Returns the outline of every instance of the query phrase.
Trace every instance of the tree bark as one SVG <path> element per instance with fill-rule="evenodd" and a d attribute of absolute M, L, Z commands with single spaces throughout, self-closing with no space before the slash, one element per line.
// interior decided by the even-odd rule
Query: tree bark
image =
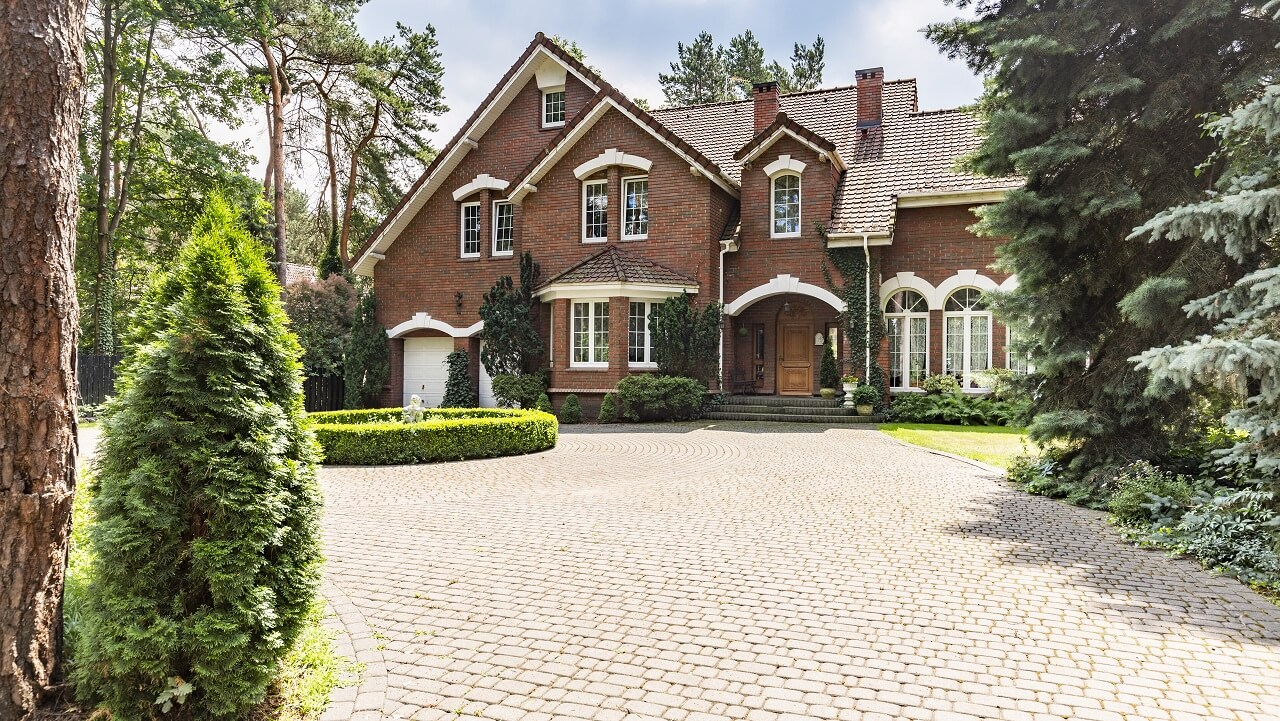
<path fill-rule="evenodd" d="M 260 44 L 270 80 L 271 125 L 269 131 L 273 194 L 273 205 L 275 220 L 275 250 L 278 280 L 282 287 L 286 283 L 286 215 L 285 202 L 284 147 L 285 125 L 284 108 L 287 103 L 287 81 L 269 42 L 262 38 Z"/>
<path fill-rule="evenodd" d="M 60 680 L 59 656 L 62 637 L 62 597 L 76 468 L 75 356 L 79 322 L 73 266 L 78 200 L 78 138 L 85 85 L 84 43 L 86 0 L 8 0 L 0 6 L 0 149 L 0 398 L 0 600 L 0 720 L 28 717 Z"/>

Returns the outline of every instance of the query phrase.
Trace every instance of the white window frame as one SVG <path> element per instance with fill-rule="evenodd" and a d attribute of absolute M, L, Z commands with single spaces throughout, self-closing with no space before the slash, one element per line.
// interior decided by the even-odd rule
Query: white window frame
<path fill-rule="evenodd" d="M 501 257 L 512 256 L 514 253 L 514 206 L 511 202 L 502 200 L 493 201 L 491 219 L 492 230 L 491 237 L 491 255 L 495 257 Z M 511 232 L 511 237 L 509 240 L 511 247 L 506 250 L 499 250 L 498 245 L 499 240 L 498 236 L 499 226 L 499 206 L 506 206 L 510 211 L 511 224 L 510 228 Z"/>
<path fill-rule="evenodd" d="M 930 361 L 929 346 L 931 335 L 930 314 L 927 308 L 928 300 L 925 294 L 912 288 L 904 287 L 894 291 L 886 302 L 884 313 L 887 334 L 890 319 L 901 319 L 903 323 L 903 336 L 900 341 L 900 360 L 902 367 L 898 369 L 906 385 L 895 386 L 890 385 L 890 392 L 907 393 L 921 391 L 919 387 L 911 385 L 910 362 L 912 352 L 910 327 L 912 319 L 923 319 L 925 330 L 924 366 L 923 371 L 925 378 L 930 374 Z M 888 305 L 898 293 L 905 292 L 916 293 L 925 303 L 926 311 L 892 312 L 888 310 Z M 893 371 L 890 367 L 888 381 L 892 384 Z"/>
<path fill-rule="evenodd" d="M 800 173 L 787 171 L 778 173 L 770 178 L 769 196 L 770 218 L 770 238 L 795 238 L 801 236 L 802 220 L 803 190 L 803 183 Z M 796 231 L 781 233 L 776 232 L 778 216 L 777 211 L 776 194 L 777 190 L 776 186 L 779 181 L 787 177 L 792 177 L 796 179 L 797 186 L 796 221 Z"/>
<path fill-rule="evenodd" d="M 653 340 L 650 328 L 654 308 L 659 304 L 649 300 L 628 298 L 628 323 L 627 334 L 628 364 L 629 368 L 650 369 L 657 369 L 657 363 L 653 355 Z M 631 310 L 632 304 L 638 304 L 644 306 L 643 346 L 644 352 L 644 361 L 631 361 L 631 321 L 633 317 Z"/>
<path fill-rule="evenodd" d="M 541 127 L 545 129 L 560 128 L 564 126 L 567 115 L 567 98 L 565 86 L 562 85 L 543 89 L 540 98 L 540 117 Z M 550 95 L 561 94 L 561 119 L 557 121 L 548 121 L 548 102 Z"/>
<path fill-rule="evenodd" d="M 648 204 L 649 193 L 648 182 L 650 176 L 644 175 L 623 177 L 621 181 L 621 193 L 620 197 L 621 215 L 621 231 L 623 240 L 644 240 L 648 238 L 649 221 Z M 645 182 L 644 233 L 630 235 L 626 233 L 628 221 L 627 214 L 628 185 L 637 182 Z"/>
<path fill-rule="evenodd" d="M 992 313 L 988 310 L 975 310 L 953 311 L 945 310 L 946 305 L 952 296 L 965 290 L 983 291 L 979 288 L 966 286 L 952 291 L 943 301 L 944 312 L 943 316 L 944 324 L 942 331 L 942 358 L 945 372 L 955 375 L 954 370 L 946 368 L 947 358 L 947 333 L 948 319 L 955 317 L 963 319 L 962 351 L 963 361 L 959 379 L 963 389 L 981 392 L 985 389 L 977 383 L 971 364 L 972 322 L 975 317 L 985 317 L 987 325 L 986 369 L 993 368 L 993 337 L 994 333 Z"/>
<path fill-rule="evenodd" d="M 608 350 L 606 346 L 604 361 L 576 361 L 576 351 L 580 348 L 576 344 L 575 332 L 576 328 L 576 305 L 585 304 L 588 310 L 587 343 L 588 358 L 595 359 L 597 348 L 596 344 L 597 318 L 595 311 L 596 303 L 605 303 L 606 307 L 604 317 L 607 323 L 612 309 L 608 307 L 609 298 L 575 298 L 570 301 L 570 316 L 568 326 L 569 336 L 569 363 L 571 368 L 605 368 L 609 367 L 608 358 Z M 608 344 L 613 342 L 614 329 L 608 327 L 606 331 L 609 335 Z"/>
<path fill-rule="evenodd" d="M 1005 368 L 1025 375 L 1035 372 L 1034 366 L 1029 356 L 1023 359 L 1024 368 L 1020 371 L 1014 369 L 1012 364 L 1013 356 L 1012 347 L 1011 349 L 1013 335 L 1012 330 L 1009 326 L 1005 326 L 1006 332 L 1005 352 L 1006 358 Z"/>
<path fill-rule="evenodd" d="M 460 204 L 460 258 L 477 258 L 481 256 L 480 229 L 480 202 L 469 202 Z M 475 208 L 475 229 L 476 237 L 475 242 L 476 250 L 472 252 L 467 252 L 467 210 Z"/>
<path fill-rule="evenodd" d="M 608 207 L 608 180 L 604 179 L 587 181 L 582 182 L 581 201 L 581 235 L 583 243 L 606 243 L 608 239 L 609 228 Z M 604 190 L 605 203 L 604 216 L 604 229 L 605 235 L 600 237 L 588 237 L 587 232 L 588 225 L 587 218 L 588 211 L 587 202 L 587 190 L 593 186 L 602 186 Z"/>

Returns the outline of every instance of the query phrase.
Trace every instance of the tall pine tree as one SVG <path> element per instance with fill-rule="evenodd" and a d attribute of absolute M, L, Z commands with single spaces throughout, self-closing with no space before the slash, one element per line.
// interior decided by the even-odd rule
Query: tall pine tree
<path fill-rule="evenodd" d="M 671 73 L 659 73 L 659 81 L 669 106 L 694 105 L 725 101 L 733 98 L 726 62 L 724 47 L 716 45 L 710 33 L 702 30 L 691 44 L 677 43 L 678 61 L 670 63 Z"/>
<path fill-rule="evenodd" d="M 1109 467 L 1139 458 L 1162 458 L 1185 427 L 1189 404 L 1185 393 L 1145 394 L 1149 376 L 1128 360 L 1141 351 L 1194 335 L 1207 327 L 1206 320 L 1175 312 L 1183 303 L 1222 286 L 1232 271 L 1191 239 L 1172 240 L 1150 248 L 1126 239 L 1132 230 L 1161 210 L 1196 198 L 1207 188 L 1208 180 L 1195 172 L 1214 146 L 1202 133 L 1200 114 L 1227 109 L 1238 95 L 1276 67 L 1277 24 L 1260 11 L 1262 2 L 1078 0 L 1050 3 L 956 0 L 958 7 L 975 6 L 977 17 L 928 27 L 927 35 L 951 57 L 961 57 L 990 80 L 981 103 L 986 137 L 967 165 L 983 175 L 1024 175 L 1026 186 L 980 212 L 979 233 L 1007 240 L 999 250 L 999 265 L 1018 276 L 1020 287 L 995 302 L 1033 356 L 1038 384 L 1031 434 L 1037 440 L 1069 443 L 1067 479 L 1092 484 L 1108 478 Z M 1140 318 L 1120 312 L 1121 301 L 1138 290 L 1169 311 Z"/>

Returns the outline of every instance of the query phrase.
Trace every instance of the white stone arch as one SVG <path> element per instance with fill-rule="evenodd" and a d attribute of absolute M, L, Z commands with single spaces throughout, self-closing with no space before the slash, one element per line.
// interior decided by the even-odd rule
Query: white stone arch
<path fill-rule="evenodd" d="M 912 290 L 920 294 L 925 300 L 929 310 L 941 310 L 943 306 L 939 298 L 937 289 L 925 279 L 918 277 L 912 272 L 899 272 L 881 285 L 879 293 L 881 310 L 893 294 L 900 290 Z"/>
<path fill-rule="evenodd" d="M 956 274 L 940 283 L 936 288 L 936 309 L 943 309 L 947 298 L 954 292 L 962 288 L 976 288 L 984 292 L 1000 290 L 1000 286 L 988 277 L 980 274 L 975 270 L 960 270 Z M 929 307 L 934 308 L 932 301 Z"/>
<path fill-rule="evenodd" d="M 845 303 L 835 294 L 824 288 L 811 284 L 802 282 L 799 278 L 786 274 L 780 274 L 768 282 L 747 291 L 725 306 L 725 315 L 736 316 L 753 304 L 768 297 L 785 294 L 794 294 L 803 295 L 823 301 L 838 311 L 844 313 L 847 309 Z"/>
<path fill-rule="evenodd" d="M 443 332 L 452 337 L 471 337 L 477 334 L 483 327 L 483 321 L 478 321 L 470 326 L 463 328 L 456 327 L 443 321 L 432 318 L 427 312 L 419 312 L 409 319 L 386 331 L 389 338 L 396 338 L 416 330 L 435 330 Z"/>
<path fill-rule="evenodd" d="M 783 154 L 770 163 L 764 166 L 763 172 L 771 178 L 781 173 L 788 172 L 800 175 L 804 171 L 806 164 L 793 158 L 790 154 Z"/>
<path fill-rule="evenodd" d="M 581 164 L 574 169 L 575 176 L 580 180 L 584 179 L 612 165 L 620 165 L 636 169 L 646 173 L 651 169 L 652 161 L 641 156 L 624 153 L 614 148 L 610 148 L 602 152 L 599 156 L 592 158 Z"/>
<path fill-rule="evenodd" d="M 483 189 L 488 189 L 501 192 L 506 189 L 510 182 L 505 180 L 492 177 L 488 174 L 479 174 L 471 181 L 455 190 L 452 195 L 455 201 L 459 201 L 476 192 Z"/>

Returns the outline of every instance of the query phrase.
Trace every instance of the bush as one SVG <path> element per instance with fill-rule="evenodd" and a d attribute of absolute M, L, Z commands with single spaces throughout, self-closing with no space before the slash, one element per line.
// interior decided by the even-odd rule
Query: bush
<path fill-rule="evenodd" d="M 304 351 L 303 365 L 309 375 L 336 375 L 342 373 L 346 340 L 355 318 L 358 297 L 355 289 L 342 275 L 334 274 L 322 279 L 302 279 L 294 281 L 284 288 L 282 298 L 285 311 L 290 320 L 290 329 L 297 337 Z"/>
<path fill-rule="evenodd" d="M 614 423 L 618 421 L 617 398 L 616 393 L 610 392 L 603 397 L 598 416 L 598 421 L 602 423 Z"/>
<path fill-rule="evenodd" d="M 326 463 L 346 465 L 373 465 L 402 464 L 485 458 L 529 453 L 554 448 L 558 435 L 556 418 L 546 413 L 534 410 L 488 409 L 433 409 L 426 411 L 421 422 L 401 423 L 402 408 L 312 413 L 308 419 L 323 450 Z"/>
<path fill-rule="evenodd" d="M 828 340 L 824 347 L 819 372 L 820 387 L 825 388 L 838 388 L 841 382 L 841 377 L 838 365 L 836 359 L 835 350 L 833 344 Z"/>
<path fill-rule="evenodd" d="M 875 406 L 881 401 L 882 397 L 880 391 L 876 388 L 872 386 L 863 384 L 855 388 L 850 395 L 855 405 L 870 405 Z"/>
<path fill-rule="evenodd" d="M 559 419 L 562 423 L 569 424 L 579 424 L 582 420 L 582 412 L 579 399 L 575 394 L 568 394 L 565 398 L 562 404 L 559 415 Z"/>
<path fill-rule="evenodd" d="M 555 414 L 554 413 L 552 405 L 548 395 L 544 392 L 539 394 L 534 407 L 537 410 L 547 413 Z"/>
<path fill-rule="evenodd" d="M 170 272 L 155 280 L 138 311 L 114 397 L 106 411 L 95 474 L 88 488 L 95 520 L 87 536 L 93 566 L 79 611 L 72 677 L 79 695 L 121 719 L 155 718 L 158 697 L 182 706 L 172 717 L 188 719 L 240 719 L 264 697 L 280 661 L 300 632 L 319 583 L 318 492 L 315 479 L 316 445 L 304 422 L 300 346 L 288 327 L 277 284 L 259 246 L 237 222 L 232 208 L 216 198 L 209 203 Z"/>
<path fill-rule="evenodd" d="M 1197 505 L 1184 515 L 1171 533 L 1173 549 L 1197 556 L 1206 567 L 1220 568 L 1247 582 L 1276 586 L 1280 585 L 1280 540 L 1275 531 L 1274 493 L 1252 487 L 1244 489 L 1222 488 L 1213 495 L 1204 493 L 1199 496 Z"/>
<path fill-rule="evenodd" d="M 700 414 L 704 401 L 706 389 L 704 385 L 690 378 L 643 374 L 626 376 L 616 386 L 618 413 L 620 417 L 633 422 L 644 421 L 682 420 L 695 418 Z"/>
<path fill-rule="evenodd" d="M 448 355 L 445 362 L 448 368 L 445 392 L 441 407 L 446 408 L 473 408 L 478 406 L 478 398 L 476 389 L 471 380 L 469 355 L 466 350 L 456 349 Z"/>
<path fill-rule="evenodd" d="M 539 397 L 545 393 L 546 388 L 545 377 L 541 374 L 504 375 L 493 376 L 492 383 L 493 393 L 500 406 L 507 408 L 517 407 L 527 409 L 536 409 Z"/>
<path fill-rule="evenodd" d="M 1125 467 L 1117 476 L 1114 483 L 1115 488 L 1108 502 L 1108 509 L 1119 523 L 1126 526 L 1143 527 L 1154 525 L 1161 526 L 1178 520 L 1187 509 L 1196 490 L 1189 479 L 1162 471 L 1146 461 L 1139 461 Z"/>
<path fill-rule="evenodd" d="M 376 319 L 376 299 L 372 290 L 368 290 L 359 300 L 350 333 L 347 337 L 343 363 L 344 385 L 344 407 L 351 409 L 372 407 L 377 403 L 389 374 L 388 345 L 386 330 Z"/>
<path fill-rule="evenodd" d="M 713 302 L 700 309 L 696 308 L 690 295 L 683 293 L 668 299 L 653 308 L 649 323 L 655 360 L 662 374 L 690 378 L 705 384 L 716 374 L 718 368 L 723 309 L 720 303 Z"/>
<path fill-rule="evenodd" d="M 921 385 L 926 394 L 948 394 L 961 393 L 961 388 L 959 382 L 955 377 L 947 374 L 935 374 L 925 378 Z"/>
<path fill-rule="evenodd" d="M 979 396 L 973 396 L 961 393 L 947 393 L 938 395 L 902 394 L 894 396 L 888 414 L 894 422 L 935 423 L 965 425 L 1020 425 L 1028 407 L 1023 401 L 1001 401 Z"/>

